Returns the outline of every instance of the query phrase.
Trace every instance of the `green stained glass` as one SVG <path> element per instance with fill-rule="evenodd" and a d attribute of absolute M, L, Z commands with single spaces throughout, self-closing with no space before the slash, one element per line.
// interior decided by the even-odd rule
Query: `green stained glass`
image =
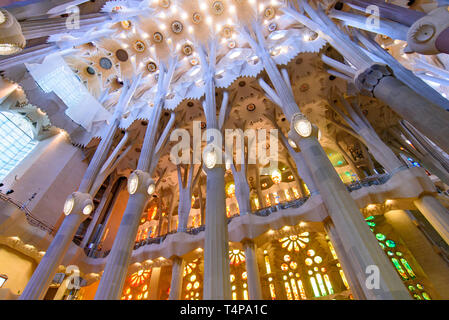
<path fill-rule="evenodd" d="M 410 291 L 415 291 L 415 287 L 411 285 L 409 285 L 408 288 Z"/>
<path fill-rule="evenodd" d="M 396 254 L 396 255 L 400 257 L 403 256 L 402 252 L 397 251 Z"/>
<path fill-rule="evenodd" d="M 422 290 L 425 288 L 420 284 L 419 283 L 416 285 L 418 289 Z"/>
<path fill-rule="evenodd" d="M 403 279 L 404 280 L 408 280 L 408 276 L 407 275 L 401 266 L 398 260 L 399 259 L 393 258 L 391 260 L 393 263 L 398 272 Z"/>
<path fill-rule="evenodd" d="M 430 296 L 427 292 L 422 292 L 422 297 L 426 300 L 432 300 Z"/>
<path fill-rule="evenodd" d="M 417 300 L 422 300 L 422 299 L 418 294 L 414 294 L 413 297 Z"/>
<path fill-rule="evenodd" d="M 386 238 L 387 237 L 383 234 L 381 233 L 377 233 L 379 234 L 376 234 L 376 238 L 380 241 L 384 241 Z"/>
<path fill-rule="evenodd" d="M 393 252 L 389 251 L 387 251 L 387 253 L 389 256 L 393 256 L 395 254 Z"/>
<path fill-rule="evenodd" d="M 416 278 L 416 275 L 406 259 L 402 258 L 400 260 L 402 264 L 403 264 L 406 269 L 408 274 L 409 274 L 412 279 Z"/>
<path fill-rule="evenodd" d="M 370 221 L 368 220 L 373 220 L 376 218 L 374 216 L 370 216 L 365 219 L 365 220 Z"/>
<path fill-rule="evenodd" d="M 383 250 L 384 249 L 386 248 L 384 244 L 379 242 L 379 244 Z"/>
<path fill-rule="evenodd" d="M 375 227 L 376 225 L 376 223 L 368 221 L 367 224 L 371 227 Z"/>
<path fill-rule="evenodd" d="M 396 243 L 392 240 L 387 240 L 386 243 L 387 246 L 391 248 L 392 248 L 396 247 Z"/>
<path fill-rule="evenodd" d="M 373 232 L 374 232 L 374 229 L 372 228 L 369 229 Z"/>

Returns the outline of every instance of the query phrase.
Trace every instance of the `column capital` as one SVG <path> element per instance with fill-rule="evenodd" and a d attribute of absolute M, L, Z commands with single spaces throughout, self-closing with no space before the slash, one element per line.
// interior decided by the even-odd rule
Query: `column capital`
<path fill-rule="evenodd" d="M 356 87 L 362 94 L 367 96 L 374 97 L 374 90 L 375 88 L 381 80 L 383 78 L 387 76 L 393 76 L 393 72 L 386 64 L 375 63 L 367 68 L 360 70 L 354 77 L 354 82 Z"/>
<path fill-rule="evenodd" d="M 127 187 L 128 191 L 131 195 L 137 193 L 146 194 L 151 195 L 155 190 L 155 183 L 153 179 L 151 178 L 150 174 L 141 170 L 135 170 L 129 177 Z"/>
<path fill-rule="evenodd" d="M 63 211 L 66 216 L 73 215 L 79 215 L 83 220 L 87 218 L 93 210 L 94 206 L 92 196 L 87 193 L 78 192 L 74 192 L 68 196 L 65 202 Z"/>

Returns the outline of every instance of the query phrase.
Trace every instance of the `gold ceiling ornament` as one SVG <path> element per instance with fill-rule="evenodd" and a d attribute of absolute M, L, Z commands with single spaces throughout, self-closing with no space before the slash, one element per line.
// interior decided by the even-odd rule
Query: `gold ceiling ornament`
<path fill-rule="evenodd" d="M 122 22 L 121 20 L 121 25 L 123 29 L 128 30 L 130 29 L 132 25 L 131 22 L 132 21 L 127 20 L 123 20 Z"/>
<path fill-rule="evenodd" d="M 159 3 L 160 7 L 165 8 L 169 8 L 171 4 L 170 1 L 171 0 L 160 0 Z"/>
<path fill-rule="evenodd" d="M 176 20 L 172 22 L 171 27 L 173 33 L 178 34 L 182 32 L 183 30 L 183 24 L 179 21 Z"/>
<path fill-rule="evenodd" d="M 190 60 L 190 64 L 193 66 L 195 66 L 199 64 L 199 62 L 197 58 L 193 58 Z"/>
<path fill-rule="evenodd" d="M 221 15 L 224 11 L 224 5 L 222 1 L 215 1 L 212 5 L 212 9 L 214 14 L 217 15 Z"/>
<path fill-rule="evenodd" d="M 264 17 L 268 20 L 270 20 L 274 18 L 276 13 L 276 12 L 275 8 L 271 7 L 267 7 L 264 11 Z"/>
<path fill-rule="evenodd" d="M 227 45 L 229 49 L 234 49 L 236 46 L 236 42 L 234 40 L 230 40 Z"/>
<path fill-rule="evenodd" d="M 233 30 L 232 27 L 228 26 L 224 26 L 221 33 L 224 38 L 228 39 L 232 37 Z"/>
<path fill-rule="evenodd" d="M 143 41 L 139 40 L 135 41 L 135 42 L 133 46 L 136 51 L 140 53 L 145 51 L 146 47 Z"/>
<path fill-rule="evenodd" d="M 150 61 L 147 65 L 147 70 L 151 73 L 153 73 L 157 71 L 158 67 L 157 67 L 156 63 L 155 63 L 151 61 L 151 63 Z"/>
<path fill-rule="evenodd" d="M 160 43 L 162 42 L 164 37 L 163 37 L 162 33 L 158 32 L 155 32 L 153 35 L 153 39 L 156 43 Z"/>
<path fill-rule="evenodd" d="M 192 19 L 193 23 L 198 24 L 202 21 L 202 17 L 201 13 L 197 12 L 194 12 L 192 16 Z"/>
<path fill-rule="evenodd" d="M 5 10 L 0 8 L 0 55 L 9 55 L 14 54 L 21 51 L 25 47 L 26 43 L 25 39 L 22 33 L 21 27 L 16 19 L 12 14 Z"/>
<path fill-rule="evenodd" d="M 193 53 L 193 49 L 191 45 L 189 44 L 185 44 L 182 49 L 182 51 L 185 56 L 189 56 Z"/>

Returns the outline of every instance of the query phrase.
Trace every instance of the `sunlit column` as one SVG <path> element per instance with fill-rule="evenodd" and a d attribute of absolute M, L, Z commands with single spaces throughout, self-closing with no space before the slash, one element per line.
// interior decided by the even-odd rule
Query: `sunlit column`
<path fill-rule="evenodd" d="M 245 253 L 246 266 L 248 286 L 249 294 L 249 298 L 252 300 L 262 300 L 262 292 L 261 288 L 259 271 L 257 263 L 255 243 L 250 239 L 243 241 L 243 246 Z"/>

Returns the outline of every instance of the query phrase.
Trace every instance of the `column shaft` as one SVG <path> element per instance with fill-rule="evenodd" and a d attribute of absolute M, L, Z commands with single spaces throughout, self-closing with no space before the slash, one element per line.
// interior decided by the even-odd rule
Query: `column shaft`
<path fill-rule="evenodd" d="M 385 256 L 378 243 L 362 216 L 359 209 L 335 170 L 317 139 L 312 137 L 297 140 L 301 149 L 307 165 L 310 169 L 329 214 L 335 225 L 336 232 L 340 238 L 349 260 L 353 262 L 354 272 L 361 285 L 367 299 L 385 299 L 389 300 L 400 299 L 410 299 L 411 297 L 389 261 Z M 372 274 L 371 269 L 379 270 L 375 276 L 377 285 L 371 286 L 366 285 L 368 278 Z"/>
<path fill-rule="evenodd" d="M 130 259 L 133 249 L 141 214 L 148 198 L 148 194 L 136 193 L 130 196 L 129 200 L 113 245 L 109 255 L 108 255 L 105 269 L 95 296 L 95 300 L 116 300 L 120 299 L 126 277 Z"/>
<path fill-rule="evenodd" d="M 231 300 L 229 255 L 228 232 L 228 226 L 225 211 L 225 194 L 224 169 L 220 167 L 207 170 L 206 212 L 206 222 L 204 256 L 204 293 L 203 295 L 205 300 Z"/>
<path fill-rule="evenodd" d="M 444 240 L 445 242 L 449 244 L 449 211 L 440 203 L 438 199 L 430 195 L 425 195 L 414 201 L 414 203 L 417 208 L 430 223 Z"/>
<path fill-rule="evenodd" d="M 335 250 L 340 263 L 347 280 L 349 284 L 350 289 L 355 299 L 360 300 L 366 300 L 362 287 L 357 278 L 355 274 L 352 262 L 348 257 L 339 237 L 332 221 L 329 220 L 324 223 L 325 230 Z"/>
<path fill-rule="evenodd" d="M 79 225 L 84 219 L 80 214 L 73 213 L 68 215 L 64 220 L 56 235 L 32 276 L 20 297 L 20 300 L 39 300 L 43 299 L 54 276 L 76 232 Z"/>
<path fill-rule="evenodd" d="M 243 245 L 245 253 L 246 266 L 249 294 L 249 300 L 262 300 L 262 292 L 261 288 L 259 271 L 257 263 L 255 243 L 251 240 L 243 241 Z"/>
<path fill-rule="evenodd" d="M 184 259 L 180 257 L 175 256 L 172 260 L 173 261 L 172 268 L 172 274 L 170 290 L 169 296 L 169 300 L 181 300 L 182 286 L 183 281 Z"/>
<path fill-rule="evenodd" d="M 375 87 L 373 92 L 375 97 L 385 102 L 404 119 L 411 123 L 417 129 L 436 144 L 447 153 L 449 153 L 449 113 L 444 110 L 440 107 L 430 102 L 418 94 L 396 78 L 391 76 L 384 76 Z"/>

